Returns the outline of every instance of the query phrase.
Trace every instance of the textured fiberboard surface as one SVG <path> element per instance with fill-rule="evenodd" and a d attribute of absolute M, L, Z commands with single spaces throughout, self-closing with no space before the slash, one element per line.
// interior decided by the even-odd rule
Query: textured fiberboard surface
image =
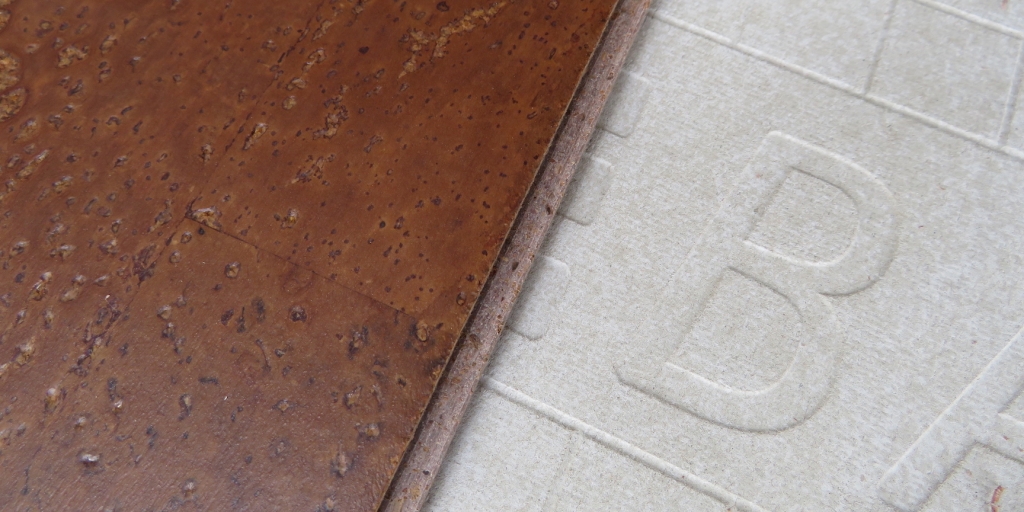
<path fill-rule="evenodd" d="M 373 510 L 382 498 L 610 16 L 614 2 L 606 0 L 566 3 L 357 0 L 261 2 L 0 0 L 0 474 L 0 508 L 16 510 L 113 509 Z"/>
<path fill-rule="evenodd" d="M 580 166 L 487 375 L 430 496 L 427 510 L 934 511 L 1006 512 L 1024 510 L 1024 205 L 1024 102 L 1019 102 L 1024 15 L 1019 2 L 903 0 L 851 2 L 803 1 L 683 1 L 656 0 L 584 162 Z"/>

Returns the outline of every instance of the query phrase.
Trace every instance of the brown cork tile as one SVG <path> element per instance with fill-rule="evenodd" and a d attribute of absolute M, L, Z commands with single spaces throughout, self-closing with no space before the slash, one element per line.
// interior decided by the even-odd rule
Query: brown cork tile
<path fill-rule="evenodd" d="M 419 510 L 428 499 L 430 489 L 500 338 L 503 328 L 545 238 L 575 170 L 588 145 L 604 106 L 647 14 L 651 0 L 620 0 L 605 34 L 534 184 L 523 206 L 447 368 L 422 419 L 415 438 L 392 484 L 381 510 L 388 512 L 409 512 Z"/>
<path fill-rule="evenodd" d="M 418 340 L 415 319 L 317 275 L 214 230 L 187 239 L 175 233 L 167 250 L 177 255 L 143 284 L 129 308 L 101 307 L 96 314 L 110 327 L 83 343 L 67 343 L 62 351 L 46 350 L 42 336 L 33 342 L 35 352 L 22 369 L 76 363 L 77 367 L 70 375 L 25 375 L 21 385 L 47 389 L 42 400 L 15 401 L 12 411 L 27 405 L 36 422 L 9 441 L 13 460 L 25 445 L 38 448 L 16 482 L 27 503 L 48 503 L 47 509 L 69 510 L 88 503 L 134 510 L 167 508 L 191 502 L 200 509 L 244 509 L 313 510 L 326 499 L 343 500 L 355 510 L 372 510 L 397 463 L 445 358 L 445 350 L 431 339 Z M 186 221 L 185 229 L 199 226 Z"/>
<path fill-rule="evenodd" d="M 425 409 L 612 15 L 614 0 L 520 1 L 277 0 L 202 2 L 195 0 L 0 0 L 0 475 L 0 510 L 376 510 L 403 459 Z"/>

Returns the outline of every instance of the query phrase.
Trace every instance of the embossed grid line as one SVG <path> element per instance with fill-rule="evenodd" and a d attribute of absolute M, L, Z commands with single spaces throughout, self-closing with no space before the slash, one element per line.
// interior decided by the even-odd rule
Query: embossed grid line
<path fill-rule="evenodd" d="M 710 40 L 755 58 L 834 88 L 857 96 L 861 95 L 860 91 L 845 82 L 794 64 L 753 47 L 735 41 L 721 34 L 711 31 L 656 10 L 652 10 L 650 14 L 651 18 Z"/>
<path fill-rule="evenodd" d="M 998 143 L 1005 145 L 1009 138 L 1016 109 L 1022 78 L 1022 70 L 1024 70 L 1024 42 L 1022 42 L 1018 49 L 1017 59 L 1013 76 L 998 134 Z"/>
<path fill-rule="evenodd" d="M 506 399 L 572 431 L 578 432 L 611 450 L 616 452 L 691 488 L 741 512 L 768 512 L 766 509 L 690 472 L 676 466 L 617 437 L 587 423 L 499 381 L 489 377 L 483 377 L 482 382 L 485 387 Z"/>
<path fill-rule="evenodd" d="M 912 0 L 919 4 L 942 12 L 1000 33 L 1006 35 L 1020 39 L 1024 39 L 1024 33 L 982 17 L 969 13 L 948 5 L 932 0 Z"/>
<path fill-rule="evenodd" d="M 864 88 L 862 93 L 866 95 L 870 92 L 871 86 L 873 82 L 889 35 L 890 29 L 895 13 L 896 7 L 898 0 L 892 0 L 886 11 L 882 29 L 881 28 L 879 39 L 872 57 L 867 78 L 866 77 Z"/>
<path fill-rule="evenodd" d="M 980 146 L 1000 153 L 1016 160 L 1024 162 L 1024 151 L 1011 147 L 978 134 L 960 128 L 952 124 L 927 115 L 908 107 L 870 93 L 866 94 L 846 83 L 784 60 L 752 47 L 737 42 L 727 37 L 658 11 L 651 11 L 651 17 L 670 26 L 686 31 L 767 63 L 794 73 L 875 105 L 918 121 L 926 125 Z"/>

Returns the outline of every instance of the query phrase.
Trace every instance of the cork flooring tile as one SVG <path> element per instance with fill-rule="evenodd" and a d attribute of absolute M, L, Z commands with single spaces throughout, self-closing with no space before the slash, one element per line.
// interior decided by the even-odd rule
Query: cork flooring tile
<path fill-rule="evenodd" d="M 201 509 L 373 510 L 381 501 L 598 43 L 616 2 L 430 1 L 102 1 L 0 0 L 0 474 L 0 508 L 13 510 L 102 509 L 122 510 Z"/>

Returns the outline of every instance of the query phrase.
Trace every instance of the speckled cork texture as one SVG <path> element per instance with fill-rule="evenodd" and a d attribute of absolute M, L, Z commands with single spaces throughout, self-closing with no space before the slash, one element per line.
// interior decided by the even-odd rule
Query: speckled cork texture
<path fill-rule="evenodd" d="M 581 187 L 579 177 L 573 177 L 581 161 L 591 163 L 584 153 L 597 126 L 607 100 L 620 76 L 620 71 L 645 17 L 649 4 L 649 0 L 623 0 L 618 4 L 592 63 L 568 112 L 564 123 L 524 205 L 452 359 L 437 388 L 412 445 L 381 509 L 390 512 L 403 512 L 421 509 L 463 419 L 507 323 L 514 329 L 538 314 L 545 315 L 559 298 L 559 292 L 545 293 L 567 279 L 565 264 L 549 258 L 537 256 L 564 197 L 571 205 L 598 204 L 594 201 L 585 201 L 586 196 L 601 195 L 601 187 Z M 512 318 L 513 307 L 521 293 L 526 302 Z M 579 218 L 593 216 L 593 208 L 579 208 Z M 538 325 L 535 333 L 541 336 L 546 326 Z M 593 173 L 583 169 L 584 177 L 590 178 Z"/>
<path fill-rule="evenodd" d="M 64 2 L 0 1 L 0 435 L 0 503 L 13 510 L 114 509 L 375 510 L 383 497 L 599 41 L 616 2 L 351 2 Z"/>

